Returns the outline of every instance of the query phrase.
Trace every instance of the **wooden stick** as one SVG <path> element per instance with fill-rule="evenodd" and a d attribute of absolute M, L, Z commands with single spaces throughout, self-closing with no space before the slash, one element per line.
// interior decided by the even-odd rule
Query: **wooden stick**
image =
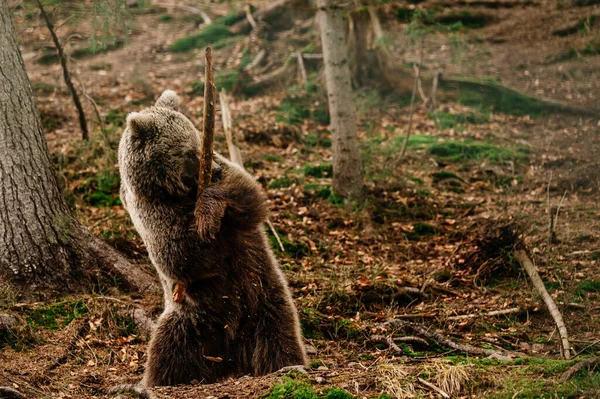
<path fill-rule="evenodd" d="M 450 398 L 449 394 L 448 394 L 440 388 L 433 384 L 419 377 L 416 379 L 423 385 L 427 387 L 440 395 L 444 398 L 446 399 L 450 399 Z"/>
<path fill-rule="evenodd" d="M 586 359 L 579 362 L 574 365 L 561 375 L 560 380 L 561 382 L 565 382 L 574 374 L 585 367 L 592 366 L 590 365 L 600 364 L 600 357 L 594 357 Z"/>
<path fill-rule="evenodd" d="M 77 110 L 82 134 L 82 140 L 89 140 L 89 133 L 84 111 L 81 102 L 71 79 L 71 75 L 67 65 L 67 57 L 64 52 L 63 48 L 54 30 L 53 25 L 40 0 L 37 0 L 38 7 L 54 42 L 59 58 L 62 67 L 64 80 L 70 92 Z"/>
<path fill-rule="evenodd" d="M 204 108 L 203 131 L 201 143 L 200 176 L 199 175 L 198 198 L 201 195 L 203 190 L 207 187 L 210 182 L 212 174 L 213 146 L 214 136 L 215 114 L 216 90 L 213 74 L 212 65 L 212 51 L 210 47 L 206 47 L 205 74 L 204 101 Z"/>
<path fill-rule="evenodd" d="M 227 96 L 224 90 L 220 90 L 219 97 L 220 102 L 222 119 L 223 123 L 223 127 L 230 156 L 231 161 L 243 167 L 243 160 L 239 148 L 235 145 L 233 135 L 233 126 L 227 98 Z"/>
<path fill-rule="evenodd" d="M 307 83 L 307 74 L 303 60 L 302 54 L 299 50 L 296 54 L 300 76 L 302 83 Z"/>
<path fill-rule="evenodd" d="M 571 357 L 571 347 L 568 338 L 567 330 L 562 316 L 551 296 L 546 289 L 543 282 L 534 265 L 524 250 L 515 250 L 514 255 L 515 259 L 523 266 L 530 278 L 534 286 L 542 297 L 556 324 L 561 338 L 561 353 L 564 359 L 569 360 Z"/>
<path fill-rule="evenodd" d="M 482 355 L 486 356 L 497 355 L 506 355 L 511 354 L 514 356 L 522 355 L 516 352 L 504 351 L 499 351 L 475 347 L 471 345 L 458 343 L 439 333 L 419 324 L 399 319 L 394 319 L 380 325 L 380 327 L 387 328 L 401 328 L 410 330 L 416 335 L 431 339 L 437 342 L 441 345 L 457 350 L 474 355 Z"/>
<path fill-rule="evenodd" d="M 522 309 L 519 307 L 514 307 L 514 308 L 492 311 L 484 313 L 469 314 L 463 315 L 452 316 L 447 318 L 447 320 L 461 320 L 481 317 L 490 316 L 504 315 L 518 313 L 522 312 Z"/>
<path fill-rule="evenodd" d="M 249 4 L 246 4 L 244 8 L 244 9 L 246 13 L 246 17 L 248 21 L 252 28 L 253 29 L 255 29 L 257 25 L 257 24 L 253 16 L 252 17 L 251 9 Z"/>
<path fill-rule="evenodd" d="M 206 47 L 205 72 L 204 103 L 203 133 L 201 140 L 200 166 L 197 198 L 200 198 L 204 189 L 210 184 L 212 173 L 213 151 L 215 116 L 216 88 L 214 82 L 212 67 L 212 51 L 210 47 Z M 178 280 L 175 284 L 172 295 L 172 300 L 176 303 L 181 303 L 185 298 L 186 285 L 182 282 Z"/>

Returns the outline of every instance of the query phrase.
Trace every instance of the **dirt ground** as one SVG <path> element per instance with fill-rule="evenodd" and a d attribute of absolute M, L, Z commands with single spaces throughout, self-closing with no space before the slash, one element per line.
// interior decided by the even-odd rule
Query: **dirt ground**
<path fill-rule="evenodd" d="M 430 8 L 449 15 L 486 14 L 484 27 L 458 29 L 458 33 L 432 33 L 427 40 L 424 66 L 448 74 L 488 77 L 533 96 L 567 103 L 588 110 L 586 117 L 559 114 L 542 117 L 517 116 L 445 102 L 430 111 L 417 102 L 407 157 L 397 159 L 408 126 L 409 108 L 405 98 L 376 86 L 356 88 L 356 105 L 367 196 L 364 206 L 345 204 L 331 192 L 331 152 L 328 126 L 317 118 L 326 101 L 320 61 L 306 64 L 315 87 L 299 85 L 294 75 L 257 93 L 236 93 L 229 104 L 246 167 L 266 188 L 272 210 L 270 217 L 282 241 L 284 252 L 271 232 L 269 235 L 292 289 L 310 354 L 309 372 L 238 378 L 218 383 L 154 389 L 157 398 L 432 398 L 436 397 L 471 398 L 600 398 L 600 369 L 592 367 L 561 383 L 560 376 L 580 359 L 600 355 L 600 209 L 600 105 L 600 6 L 547 1 L 510 2 L 512 7 L 465 1 Z M 180 7 L 155 5 L 134 14 L 123 46 L 70 61 L 76 83 L 86 91 L 85 110 L 94 132 L 89 143 L 81 141 L 75 112 L 58 63 L 39 63 L 53 44 L 34 7 L 14 1 L 14 20 L 50 148 L 66 198 L 86 226 L 137 263 L 149 263 L 142 243 L 119 200 L 115 152 L 127 113 L 149 106 L 165 88 L 181 94 L 185 113 L 200 127 L 203 100 L 197 89 L 203 70 L 202 52 L 170 52 L 173 42 L 198 31 L 196 19 Z M 0 334 L 0 385 L 10 386 L 33 398 L 99 398 L 114 384 L 138 382 L 142 377 L 148 335 L 128 316 L 135 308 L 154 318 L 160 313 L 162 298 L 120 291 L 118 285 L 102 282 L 92 292 L 43 303 L 19 303 L 18 293 L 0 293 L 0 312 L 15 315 L 21 323 L 14 330 Z M 251 37 L 233 38 L 214 52 L 216 74 L 238 69 L 247 47 L 252 58 L 261 45 L 269 48 L 275 69 L 293 50 L 320 53 L 317 29 L 312 25 L 298 38 L 282 29 L 257 44 Z M 569 361 L 560 360 L 560 338 L 549 312 L 509 250 L 516 241 L 523 242 L 564 318 L 577 359 Z M 93 13 L 72 2 L 64 2 L 53 15 L 60 37 L 72 44 L 69 51 L 89 45 Z M 416 322 L 466 345 L 511 352 L 510 358 L 475 356 L 381 325 L 395 318 Z M 401 37 L 407 23 L 393 16 L 416 6 L 392 1 L 381 20 L 407 63 L 418 60 L 418 48 Z M 239 4 L 225 1 L 206 8 L 213 18 L 226 15 Z M 371 340 L 373 335 L 410 338 L 396 343 L 397 349 Z M 556 217 L 554 238 L 549 245 L 548 203 Z M 227 154 L 223 136 L 215 144 L 219 152 Z M 485 313 L 510 309 L 507 315 L 491 316 Z M 95 116 L 96 109 L 102 118 L 102 130 Z"/>

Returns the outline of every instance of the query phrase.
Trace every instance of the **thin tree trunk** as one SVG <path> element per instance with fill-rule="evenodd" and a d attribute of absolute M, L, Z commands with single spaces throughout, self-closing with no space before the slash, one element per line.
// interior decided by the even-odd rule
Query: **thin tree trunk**
<path fill-rule="evenodd" d="M 61 194 L 49 155 L 38 112 L 33 101 L 33 93 L 16 40 L 16 35 L 6 0 L 0 0 L 0 96 L 0 286 L 12 285 L 18 288 L 18 292 L 25 298 L 37 297 L 84 290 L 96 279 L 94 274 L 106 272 L 124 281 L 129 287 L 144 290 L 154 285 L 154 280 L 150 275 L 131 264 L 106 244 L 92 235 L 72 216 Z"/>
<path fill-rule="evenodd" d="M 37 0 L 38 6 L 52 37 L 54 43 L 59 57 L 63 72 L 63 76 L 66 84 L 71 94 L 78 113 L 79 120 L 82 133 L 82 140 L 89 140 L 89 134 L 85 114 L 80 99 L 72 82 L 67 63 L 67 57 L 64 52 L 63 48 L 56 34 L 52 23 L 49 17 L 46 13 L 40 0 Z"/>
<path fill-rule="evenodd" d="M 333 191 L 338 195 L 352 199 L 361 199 L 363 195 L 363 186 L 360 155 L 356 133 L 356 116 L 353 101 L 349 64 L 346 52 L 345 33 L 346 28 L 343 18 L 343 11 L 339 5 L 339 0 L 318 0 L 318 13 L 325 68 L 332 136 L 333 164 Z"/>

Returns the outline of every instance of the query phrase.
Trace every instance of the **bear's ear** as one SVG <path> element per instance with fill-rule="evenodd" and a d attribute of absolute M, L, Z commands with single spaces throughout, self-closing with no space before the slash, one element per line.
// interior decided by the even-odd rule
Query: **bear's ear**
<path fill-rule="evenodd" d="M 161 95 L 154 106 L 168 108 L 178 112 L 180 102 L 179 98 L 175 92 L 171 90 L 165 90 Z"/>
<path fill-rule="evenodd" d="M 127 126 L 130 130 L 133 137 L 146 138 L 152 134 L 156 129 L 156 124 L 153 117 L 147 114 L 137 112 L 133 112 L 127 115 Z"/>

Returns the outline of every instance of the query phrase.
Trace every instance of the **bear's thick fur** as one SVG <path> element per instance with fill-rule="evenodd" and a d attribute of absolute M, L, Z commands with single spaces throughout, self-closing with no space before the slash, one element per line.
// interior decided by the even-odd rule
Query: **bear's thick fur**
<path fill-rule="evenodd" d="M 137 113 L 129 114 L 119 148 L 119 163 L 121 179 L 121 198 L 147 248 L 163 287 L 165 307 L 150 341 L 143 383 L 147 387 L 188 383 L 194 380 L 206 383 L 214 382 L 231 376 L 262 375 L 290 366 L 307 364 L 296 310 L 286 282 L 271 251 L 263 227 L 268 212 L 265 193 L 253 177 L 244 170 L 218 154 L 214 156 L 212 181 L 197 200 L 200 148 L 200 134 L 186 117 L 178 111 L 179 99 L 173 91 L 164 91 L 154 106 Z M 172 292 L 177 281 L 185 285 L 185 299 L 180 304 L 172 301 Z"/>

